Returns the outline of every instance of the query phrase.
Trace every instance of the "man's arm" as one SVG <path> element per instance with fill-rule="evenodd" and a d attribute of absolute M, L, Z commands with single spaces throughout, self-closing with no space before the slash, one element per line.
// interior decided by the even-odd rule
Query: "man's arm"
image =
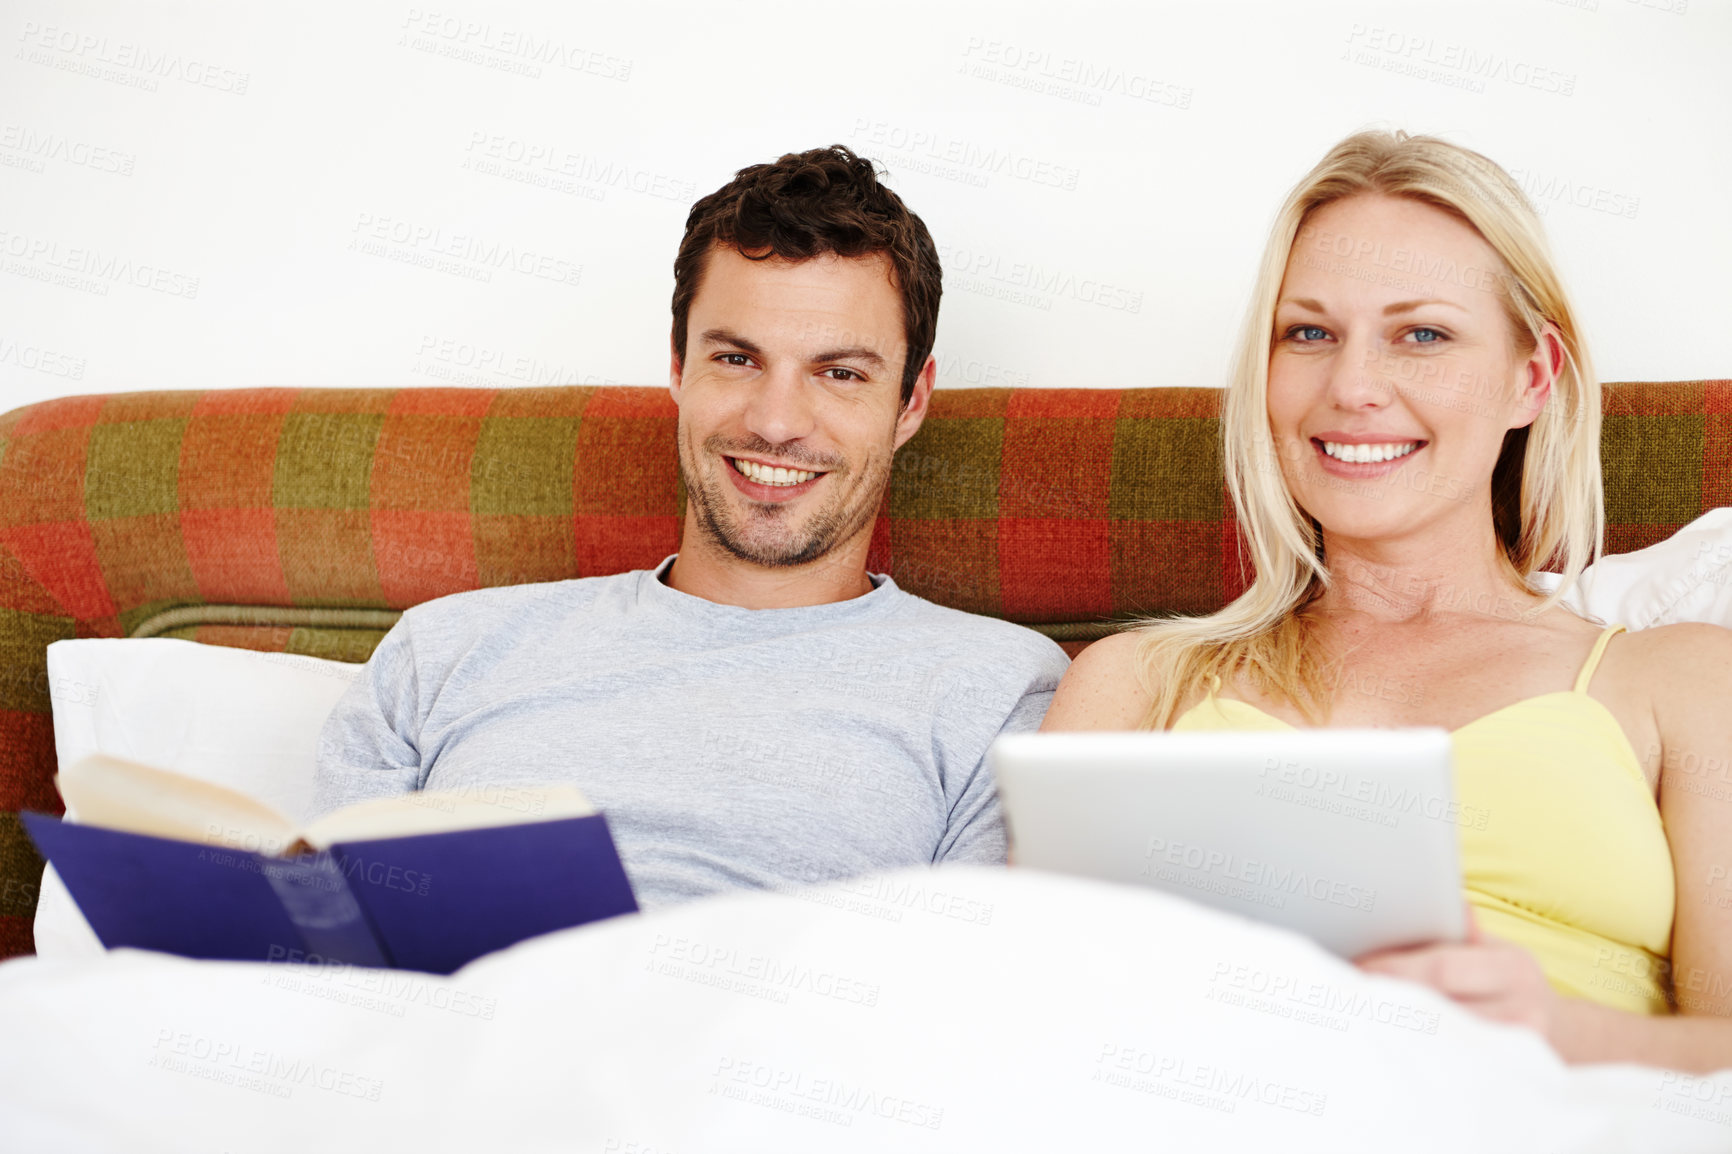
<path fill-rule="evenodd" d="M 934 858 L 934 862 L 957 862 L 1004 865 L 1006 861 L 1007 836 L 994 781 L 984 750 L 959 799 L 952 808 L 948 827 Z M 1048 688 L 1024 693 L 998 732 L 1002 734 L 1033 732 L 1038 728 L 1053 698 L 1053 689 Z"/>
<path fill-rule="evenodd" d="M 391 629 L 327 719 L 319 740 L 313 810 L 315 816 L 366 800 L 399 795 L 420 788 L 424 780 L 417 742 L 421 722 L 420 687 L 406 618 Z"/>

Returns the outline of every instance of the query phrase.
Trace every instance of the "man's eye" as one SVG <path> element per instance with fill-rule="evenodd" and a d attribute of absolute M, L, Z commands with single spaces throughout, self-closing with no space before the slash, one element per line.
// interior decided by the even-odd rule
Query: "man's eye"
<path fill-rule="evenodd" d="M 849 380 L 863 380 L 862 375 L 850 369 L 839 367 L 832 367 L 822 371 L 832 379 L 840 381 Z"/>
<path fill-rule="evenodd" d="M 725 353 L 719 354 L 716 359 L 726 364 L 733 366 L 746 366 L 750 364 L 750 359 L 746 354 L 738 353 Z"/>

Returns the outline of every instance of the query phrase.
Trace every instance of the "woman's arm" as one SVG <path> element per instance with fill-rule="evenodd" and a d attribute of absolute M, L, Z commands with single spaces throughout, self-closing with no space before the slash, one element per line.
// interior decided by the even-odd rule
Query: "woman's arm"
<path fill-rule="evenodd" d="M 1134 661 L 1140 635 L 1135 632 L 1117 633 L 1090 644 L 1076 656 L 1064 675 L 1040 727 L 1042 732 L 1088 730 L 1133 730 L 1138 728 L 1150 704 Z"/>
<path fill-rule="evenodd" d="M 1671 954 L 1671 976 L 1678 1014 L 1635 1028 L 1599 1014 L 1577 1014 L 1566 1042 L 1581 1060 L 1634 1060 L 1698 1071 L 1732 1067 L 1732 631 L 1710 624 L 1668 626 L 1647 633 L 1647 674 L 1655 690 L 1651 699 L 1662 748 L 1659 804 L 1674 864 L 1676 897 Z"/>
<path fill-rule="evenodd" d="M 1543 1033 L 1563 1058 L 1573 1062 L 1633 1062 L 1701 1073 L 1732 1067 L 1732 631 L 1709 625 L 1682 625 L 1659 628 L 1644 636 L 1638 675 L 1648 685 L 1663 749 L 1659 799 L 1677 879 L 1670 972 L 1677 999 L 1676 1015 L 1643 1015 L 1561 996 L 1549 987 L 1530 953 L 1509 944 L 1476 937 L 1466 944 L 1387 952 L 1358 960 L 1363 969 L 1428 984 L 1490 1019 L 1529 1025 Z"/>

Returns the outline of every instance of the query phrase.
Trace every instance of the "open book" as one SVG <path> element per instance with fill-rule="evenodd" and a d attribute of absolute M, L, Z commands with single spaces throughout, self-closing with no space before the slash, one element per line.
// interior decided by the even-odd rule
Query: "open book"
<path fill-rule="evenodd" d="M 638 909 L 606 823 L 579 791 L 569 786 L 495 786 L 448 792 L 420 792 L 352 805 L 300 826 L 240 792 L 184 775 L 95 754 L 65 769 L 55 780 L 73 821 L 30 812 L 22 816 L 30 836 L 60 876 L 105 947 L 133 946 L 210 959 L 335 962 L 449 973 L 478 956 L 533 936 Z"/>

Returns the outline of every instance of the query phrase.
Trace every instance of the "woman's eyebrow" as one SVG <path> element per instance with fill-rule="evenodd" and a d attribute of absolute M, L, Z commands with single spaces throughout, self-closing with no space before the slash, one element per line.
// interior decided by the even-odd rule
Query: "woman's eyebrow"
<path fill-rule="evenodd" d="M 1427 298 L 1396 302 L 1386 306 L 1381 311 L 1386 316 L 1412 311 L 1427 305 L 1440 305 L 1454 308 L 1463 312 L 1470 312 L 1467 308 L 1455 302 L 1442 298 Z M 1323 315 L 1328 311 L 1321 303 L 1309 298 L 1284 298 L 1278 304 L 1277 309 L 1288 306 Z"/>
<path fill-rule="evenodd" d="M 1394 315 L 1398 313 L 1412 311 L 1427 305 L 1441 305 L 1453 308 L 1463 312 L 1471 311 L 1453 301 L 1441 298 L 1425 298 L 1393 303 L 1384 307 L 1382 311 L 1385 316 Z"/>

